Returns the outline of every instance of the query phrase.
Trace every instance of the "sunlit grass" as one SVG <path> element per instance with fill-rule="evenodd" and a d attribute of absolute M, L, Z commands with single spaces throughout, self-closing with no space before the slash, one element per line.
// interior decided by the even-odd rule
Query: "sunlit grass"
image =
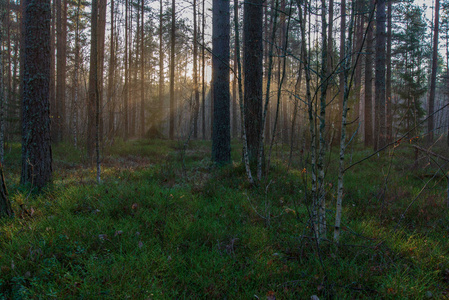
<path fill-rule="evenodd" d="M 103 151 L 102 185 L 95 184 L 95 169 L 86 163 L 83 151 L 64 144 L 54 147 L 55 161 L 54 184 L 39 196 L 18 185 L 20 166 L 20 147 L 13 143 L 5 163 L 10 194 L 16 214 L 15 219 L 0 219 L 0 298 L 25 299 L 107 298 L 122 299 L 225 298 L 265 298 L 273 293 L 280 299 L 304 299 L 316 294 L 323 298 L 351 299 L 356 298 L 394 299 L 435 297 L 440 298 L 446 295 L 449 278 L 449 246 L 448 242 L 449 218 L 445 204 L 445 183 L 434 180 L 404 215 L 406 208 L 417 195 L 424 184 L 420 177 L 425 171 L 415 172 L 406 168 L 414 162 L 406 149 L 393 157 L 392 171 L 388 174 L 390 158 L 384 154 L 366 161 L 346 174 L 342 233 L 340 246 L 324 240 L 318 249 L 309 224 L 309 208 L 310 170 L 306 167 L 286 169 L 289 147 L 277 149 L 278 155 L 273 157 L 270 173 L 258 186 L 249 187 L 241 162 L 241 149 L 237 141 L 233 142 L 232 165 L 217 170 L 210 161 L 210 142 L 192 141 L 186 149 L 180 141 L 118 141 Z M 326 190 L 329 238 L 331 238 L 336 192 L 336 169 L 333 165 L 328 169 Z M 370 150 L 353 152 L 352 162 L 365 157 Z"/>

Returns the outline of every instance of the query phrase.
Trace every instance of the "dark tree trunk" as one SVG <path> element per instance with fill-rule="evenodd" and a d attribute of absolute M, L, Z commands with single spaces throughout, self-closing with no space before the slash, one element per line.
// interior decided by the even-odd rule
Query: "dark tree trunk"
<path fill-rule="evenodd" d="M 171 31 L 170 42 L 171 46 L 170 57 L 170 96 L 169 119 L 169 138 L 174 139 L 175 115 L 175 109 L 176 111 L 175 104 L 175 93 L 174 89 L 175 71 L 175 39 L 176 29 L 175 0 L 172 0 L 172 18 Z"/>
<path fill-rule="evenodd" d="M 214 121 L 212 145 L 212 157 L 213 161 L 219 164 L 224 164 L 229 163 L 231 158 L 230 135 L 230 105 L 229 82 L 229 72 L 230 50 L 229 40 L 230 32 L 230 5 L 229 0 L 213 0 L 213 34 L 212 41 L 213 53 L 212 64 L 213 78 L 214 100 Z"/>
<path fill-rule="evenodd" d="M 202 38 L 202 137 L 204 141 L 206 138 L 206 112 L 205 114 L 206 106 L 205 107 L 206 100 L 206 88 L 205 83 L 206 85 L 205 76 L 205 0 L 202 0 L 202 28 L 201 32 Z"/>
<path fill-rule="evenodd" d="M 158 103 L 156 107 L 155 120 L 153 126 L 159 127 L 162 113 L 165 106 L 164 103 L 164 89 L 165 85 L 164 80 L 164 60 L 163 37 L 163 0 L 160 0 L 159 23 L 159 76 L 158 99 Z"/>
<path fill-rule="evenodd" d="M 237 62 L 237 51 L 238 47 L 237 47 L 236 43 L 234 43 L 234 47 L 233 68 L 234 69 L 232 85 L 232 124 L 231 129 L 232 127 L 232 132 L 231 137 L 235 139 L 238 135 L 238 121 L 237 110 L 238 102 L 237 81 L 237 71 L 238 67 Z M 238 12 L 238 7 L 236 11 Z M 234 17 L 238 17 L 238 14 L 237 16 Z"/>
<path fill-rule="evenodd" d="M 337 140 L 341 135 L 341 119 L 344 99 L 345 83 L 345 75 L 343 71 L 345 66 L 342 62 L 346 60 L 345 46 L 346 40 L 345 42 L 346 28 L 346 0 L 341 0 L 341 14 L 340 37 L 340 63 L 339 86 L 339 100 L 337 114 L 337 136 L 336 134 Z"/>
<path fill-rule="evenodd" d="M 90 62 L 89 80 L 88 101 L 88 114 L 87 137 L 87 155 L 91 163 L 93 161 L 95 148 L 95 136 L 96 102 L 98 95 L 98 54 L 98 40 L 97 23 L 98 7 L 97 0 L 93 0 L 92 3 L 91 28 L 91 39 Z"/>
<path fill-rule="evenodd" d="M 58 0 L 57 20 L 57 68 L 56 101 L 56 113 L 54 121 L 55 129 L 54 142 L 59 142 L 63 139 L 65 128 L 65 118 L 66 86 L 66 60 L 67 38 L 67 0 Z"/>
<path fill-rule="evenodd" d="M 5 135 L 5 112 L 6 110 L 5 95 L 4 76 L 3 78 L 4 70 L 4 56 L 2 51 L 0 51 L 0 107 L 0 166 L 4 161 L 4 157 Z M 0 45 L 3 44 L 3 39 L 4 23 L 2 18 L 0 21 Z M 4 7 L 1 7 L 2 12 Z"/>
<path fill-rule="evenodd" d="M 116 107 L 115 106 L 114 87 L 115 79 L 114 81 L 115 71 L 115 54 L 114 31 L 114 0 L 111 0 L 111 7 L 110 20 L 111 24 L 110 33 L 110 56 L 109 60 L 108 81 L 108 88 L 107 95 L 109 111 L 108 124 L 108 134 L 111 138 L 114 134 L 115 130 L 115 111 Z"/>
<path fill-rule="evenodd" d="M 140 104 L 140 136 L 142 139 L 145 135 L 145 87 L 144 89 L 145 83 L 145 70 L 144 65 L 145 67 L 144 46 L 144 19 L 145 21 L 144 15 L 145 17 L 144 10 L 144 0 L 141 0 L 141 14 L 142 20 L 141 24 L 140 43 L 141 41 L 140 48 L 140 57 L 141 77 L 140 84 L 141 82 L 140 91 L 141 95 Z"/>
<path fill-rule="evenodd" d="M 13 212 L 10 201 L 9 202 L 8 194 L 4 177 L 2 164 L 0 162 L 0 218 L 8 216 L 8 217 L 12 217 L 13 216 Z"/>
<path fill-rule="evenodd" d="M 262 38 L 263 32 L 263 0 L 256 0 L 244 3 L 244 18 L 243 22 L 244 32 L 243 46 L 244 58 L 244 105 L 245 125 L 247 136 L 249 160 L 251 164 L 256 164 L 258 155 L 260 140 L 260 134 L 262 123 L 262 110 L 263 64 L 262 66 L 263 50 Z"/>
<path fill-rule="evenodd" d="M 368 28 L 367 28 L 365 64 L 365 88 L 364 111 L 364 131 L 365 139 L 364 143 L 366 147 L 373 147 L 373 122 L 372 95 L 373 91 L 372 90 L 373 70 L 372 66 L 373 66 L 372 60 L 373 54 L 373 25 L 371 21 L 368 16 L 366 20 Z M 372 4 L 370 4 L 370 12 L 372 8 L 373 10 Z M 370 3 L 373 2 L 370 0 Z"/>
<path fill-rule="evenodd" d="M 435 98 L 436 82 L 437 69 L 438 61 L 438 47 L 439 25 L 439 0 L 435 0 L 435 12 L 434 25 L 433 48 L 432 63 L 431 78 L 428 105 L 428 143 L 432 143 L 434 139 L 434 115 L 433 117 L 434 109 Z"/>
<path fill-rule="evenodd" d="M 194 26 L 193 31 L 194 29 L 193 44 L 193 73 L 194 95 L 194 103 L 193 107 L 194 119 L 194 129 L 193 136 L 196 140 L 198 137 L 198 125 L 199 105 L 199 101 L 198 78 L 198 71 L 197 62 L 198 58 L 197 29 L 197 4 L 196 0 L 193 0 L 193 20 Z"/>
<path fill-rule="evenodd" d="M 57 3 L 60 3 L 60 0 L 53 0 L 52 5 L 52 10 L 51 31 L 51 55 L 50 78 L 49 99 L 50 103 L 51 125 L 51 136 L 53 141 L 57 141 L 57 110 L 58 104 L 56 100 L 56 82 L 55 71 L 56 65 L 55 61 L 56 57 L 56 21 L 58 13 L 59 8 L 57 8 Z"/>
<path fill-rule="evenodd" d="M 385 39 L 386 34 L 385 29 L 386 18 L 385 9 L 385 0 L 377 0 L 376 23 L 376 47 L 375 70 L 376 68 L 375 77 L 375 118 L 376 122 L 375 124 L 374 149 L 377 150 L 384 147 L 386 143 L 386 130 L 385 107 L 386 84 L 385 71 L 386 60 L 385 49 L 386 44 Z"/>
<path fill-rule="evenodd" d="M 50 43 L 51 39 L 50 34 L 51 7 L 49 0 L 26 0 L 25 4 L 24 41 L 23 99 L 22 114 L 22 163 L 21 184 L 29 183 L 40 189 L 51 181 L 52 171 L 52 158 L 50 128 L 49 99 L 50 69 L 51 50 Z"/>
<path fill-rule="evenodd" d="M 126 23 L 125 30 L 125 42 L 124 65 L 124 76 L 125 81 L 123 93 L 124 97 L 124 103 L 123 112 L 124 116 L 123 120 L 124 124 L 124 132 L 123 136 L 125 141 L 129 138 L 129 123 L 128 121 L 129 111 L 129 58 L 128 53 L 130 49 L 128 49 L 128 39 L 129 41 L 128 34 L 128 13 L 129 7 L 128 0 L 125 0 L 125 25 Z"/>
<path fill-rule="evenodd" d="M 107 4 L 107 0 L 98 0 L 98 49 L 97 47 L 98 53 L 98 71 L 97 75 L 98 93 L 99 108 L 101 108 L 96 112 L 99 116 L 99 135 L 101 140 L 103 136 L 103 119 L 102 115 L 103 99 L 103 84 L 104 78 L 103 74 L 104 66 L 105 39 L 106 16 Z"/>
<path fill-rule="evenodd" d="M 389 143 L 393 141 L 393 127 L 392 104 L 392 89 L 391 85 L 392 75 L 391 63 L 392 47 L 392 1 L 388 1 L 387 7 L 387 18 L 388 22 L 387 33 L 387 43 L 386 66 L 386 123 L 387 121 L 386 128 L 387 142 Z"/>

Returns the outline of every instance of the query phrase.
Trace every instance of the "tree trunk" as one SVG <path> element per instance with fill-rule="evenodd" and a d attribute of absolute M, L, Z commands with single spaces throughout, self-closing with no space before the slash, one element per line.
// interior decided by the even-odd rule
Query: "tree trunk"
<path fill-rule="evenodd" d="M 367 29 L 365 63 L 365 86 L 364 109 L 364 131 L 365 139 L 364 143 L 366 147 L 371 147 L 374 145 L 373 140 L 373 124 L 372 93 L 372 83 L 373 71 L 372 67 L 373 47 L 373 25 L 371 20 L 367 16 L 366 20 L 368 28 Z M 370 12 L 373 8 L 373 1 L 370 0 Z"/>
<path fill-rule="evenodd" d="M 104 66 L 105 39 L 106 16 L 107 4 L 107 0 L 98 0 L 98 46 L 97 51 L 98 49 L 98 71 L 97 75 L 98 93 L 99 109 L 97 113 L 99 116 L 99 134 L 100 140 L 102 140 L 103 134 L 103 118 L 102 114 L 103 110 L 103 84 L 104 78 L 103 74 Z"/>
<path fill-rule="evenodd" d="M 129 28 L 128 21 L 129 1 L 127 0 L 125 2 L 125 42 L 124 65 L 124 76 L 125 81 L 123 95 L 124 93 L 124 103 L 123 112 L 124 116 L 123 120 L 124 124 L 124 140 L 126 141 L 129 137 L 129 123 L 128 119 L 129 113 L 129 75 L 129 53 L 130 49 L 128 49 L 129 42 L 128 31 L 128 26 Z"/>
<path fill-rule="evenodd" d="M 10 201 L 9 199 L 4 176 L 2 163 L 0 163 L 0 214 L 0 218 L 5 217 L 11 217 L 13 216 L 13 212 Z"/>
<path fill-rule="evenodd" d="M 202 3 L 202 28 L 201 32 L 202 38 L 202 137 L 204 141 L 206 138 L 206 105 L 205 107 L 206 99 L 206 90 L 205 83 L 206 85 L 205 76 L 205 0 L 203 0 Z"/>
<path fill-rule="evenodd" d="M 434 139 L 434 115 L 433 117 L 434 109 L 435 98 L 436 82 L 437 71 L 438 59 L 438 47 L 439 25 L 439 0 L 435 0 L 435 10 L 434 27 L 433 46 L 432 63 L 431 78 L 429 95 L 428 104 L 428 144 L 432 143 Z"/>
<path fill-rule="evenodd" d="M 392 52 L 392 1 L 388 1 L 387 7 L 387 18 L 388 22 L 387 33 L 387 42 L 386 65 L 386 123 L 387 121 L 386 128 L 387 142 L 390 143 L 393 141 L 393 125 L 392 106 L 393 102 L 392 101 L 392 86 L 391 88 L 392 74 L 391 58 Z"/>
<path fill-rule="evenodd" d="M 197 68 L 198 53 L 197 26 L 197 4 L 196 0 L 193 0 L 193 23 L 194 29 L 193 27 L 194 32 L 193 41 L 193 74 L 194 96 L 194 103 L 193 107 L 194 119 L 194 129 L 193 136 L 196 140 L 198 137 L 198 125 L 199 105 L 199 101 L 198 78 L 198 66 Z"/>
<path fill-rule="evenodd" d="M 171 48 L 170 55 L 170 97 L 169 120 L 169 137 L 172 141 L 174 139 L 175 117 L 175 110 L 176 110 L 174 85 L 175 77 L 175 47 L 176 23 L 175 4 L 175 0 L 172 0 L 172 12 L 171 29 L 170 44 Z"/>
<path fill-rule="evenodd" d="M 25 5 L 24 36 L 24 52 L 22 126 L 22 163 L 21 184 L 29 183 L 40 189 L 51 181 L 52 169 L 52 159 L 50 129 L 49 98 L 51 45 L 50 29 L 51 9 L 49 0 L 26 0 Z"/>
<path fill-rule="evenodd" d="M 317 195 L 315 208 L 317 209 L 317 219 L 315 224 L 318 228 L 314 229 L 318 232 L 317 238 L 321 239 L 326 237 L 325 191 L 324 182 L 324 162 L 326 147 L 325 133 L 326 107 L 326 96 L 328 83 L 327 78 L 328 74 L 327 67 L 328 66 L 327 39 L 326 0 L 322 0 L 321 4 L 322 14 L 321 12 L 322 28 L 322 41 L 321 64 L 321 70 L 320 74 L 321 80 L 320 102 L 319 131 L 319 149 L 317 163 L 317 170 L 318 176 L 317 185 L 318 195 Z"/>
<path fill-rule="evenodd" d="M 58 0 L 57 21 L 57 72 L 56 95 L 56 115 L 54 121 L 55 129 L 54 142 L 59 142 L 63 139 L 65 131 L 65 119 L 66 87 L 66 60 L 67 38 L 67 0 Z"/>
<path fill-rule="evenodd" d="M 249 160 L 251 164 L 256 164 L 260 145 L 260 135 L 262 123 L 262 104 L 263 68 L 262 64 L 263 52 L 263 29 L 263 0 L 256 0 L 244 3 L 244 18 L 243 23 L 244 29 L 243 38 L 244 36 L 243 44 L 244 60 L 243 64 L 244 74 L 244 105 L 245 125 L 247 136 Z"/>
<path fill-rule="evenodd" d="M 81 0 L 78 0 L 77 3 L 75 27 L 75 38 L 74 61 L 74 68 L 73 73 L 74 71 L 73 82 L 73 101 L 72 105 L 73 109 L 72 108 L 73 116 L 72 132 L 74 144 L 76 148 L 78 145 L 78 114 L 79 106 L 78 108 L 79 88 L 79 79 L 80 57 L 80 47 L 79 34 L 80 28 L 79 30 L 80 20 Z"/>
<path fill-rule="evenodd" d="M 114 93 L 115 75 L 115 53 L 114 30 L 114 0 L 110 0 L 111 6 L 110 20 L 111 24 L 110 33 L 110 55 L 109 60 L 108 81 L 108 85 L 107 96 L 109 112 L 108 123 L 108 136 L 113 137 L 115 132 L 115 110 L 116 110 Z"/>
<path fill-rule="evenodd" d="M 145 135 L 145 55 L 144 42 L 145 38 L 144 33 L 144 22 L 145 18 L 144 9 L 144 0 L 141 0 L 141 12 L 142 16 L 141 31 L 140 38 L 141 44 L 140 48 L 141 54 L 140 52 L 141 82 L 140 80 L 141 86 L 140 91 L 141 95 L 140 110 L 140 136 L 142 139 Z"/>
<path fill-rule="evenodd" d="M 4 161 L 4 157 L 5 135 L 5 111 L 6 107 L 5 102 L 5 89 L 3 77 L 4 71 L 3 51 L 0 51 L 0 107 L 0 166 Z M 4 44 L 3 43 L 3 38 L 4 24 L 3 19 L 0 19 L 0 45 Z M 3 7 L 1 7 L 1 14 L 3 14 Z"/>
<path fill-rule="evenodd" d="M 57 129 L 58 104 L 56 96 L 56 76 L 55 78 L 56 65 L 55 61 L 56 57 L 56 22 L 58 14 L 60 9 L 56 5 L 62 1 L 58 0 L 52 0 L 52 10 L 51 31 L 51 55 L 50 78 L 49 98 L 50 104 L 51 126 L 51 136 L 53 141 L 57 141 L 58 132 Z M 11 82 L 11 79 L 8 81 Z"/>
<path fill-rule="evenodd" d="M 96 120 L 96 104 L 98 89 L 98 54 L 98 38 L 97 23 L 98 7 L 97 0 L 93 0 L 92 3 L 91 26 L 91 38 L 90 61 L 89 79 L 88 100 L 88 117 L 87 140 L 87 155 L 90 162 L 92 163 L 94 158 L 95 146 L 95 140 L 96 132 L 95 128 Z"/>
<path fill-rule="evenodd" d="M 248 180 L 250 184 L 254 183 L 250 167 L 248 151 L 248 146 L 246 130 L 245 125 L 245 119 L 243 99 L 244 99 L 243 95 L 242 72 L 241 62 L 240 55 L 240 49 L 239 26 L 238 1 L 239 0 L 234 0 L 234 23 L 235 37 L 237 68 L 238 87 L 240 110 L 241 124 L 241 128 L 243 144 L 243 159 Z"/>
<path fill-rule="evenodd" d="M 347 59 L 346 57 L 342 62 L 343 67 L 344 85 L 344 92 L 342 112 L 342 117 L 340 142 L 339 161 L 338 181 L 337 190 L 337 196 L 336 211 L 334 231 L 334 241 L 338 244 L 340 235 L 342 213 L 342 209 L 344 182 L 344 165 L 346 145 L 346 134 L 348 106 L 349 95 L 350 89 L 350 83 L 348 83 L 348 72 L 351 65 L 351 58 L 349 55 Z M 349 27 L 349 31 L 348 46 L 347 44 L 348 52 L 352 47 L 352 35 L 354 15 L 352 14 L 351 18 L 351 22 Z M 344 40 L 345 33 L 346 32 L 342 32 Z M 342 4 L 342 9 L 346 6 Z"/>
<path fill-rule="evenodd" d="M 229 40 L 230 32 L 230 5 L 229 0 L 213 0 L 213 18 L 212 49 L 213 53 L 212 64 L 213 79 L 214 99 L 214 121 L 212 145 L 212 158 L 215 163 L 221 165 L 230 163 L 231 156 L 230 133 L 230 105 L 229 82 L 229 72 L 230 50 Z"/>
<path fill-rule="evenodd" d="M 385 6 L 385 0 L 377 0 L 376 23 L 376 53 L 375 66 L 376 70 L 375 77 L 375 116 L 376 122 L 375 126 L 374 147 L 375 150 L 380 149 L 386 145 L 386 130 L 385 107 L 386 81 L 385 80 L 385 65 L 386 61 L 385 54 L 385 25 L 386 21 Z"/>
<path fill-rule="evenodd" d="M 160 0 L 159 23 L 159 89 L 158 102 L 156 111 L 153 126 L 157 126 L 159 129 L 161 117 L 163 113 L 163 108 L 165 107 L 164 98 L 164 90 L 165 85 L 164 80 L 164 60 L 163 37 L 163 0 Z"/>
<path fill-rule="evenodd" d="M 346 29 L 346 0 L 341 0 L 341 9 L 340 32 L 340 63 L 339 86 L 339 101 L 338 106 L 337 115 L 336 119 L 338 120 L 337 125 L 337 137 L 341 136 L 341 117 L 343 114 L 343 108 L 345 88 L 345 77 L 344 70 L 345 66 L 342 62 L 346 61 L 345 43 Z"/>
<path fill-rule="evenodd" d="M 271 84 L 273 64 L 273 53 L 276 37 L 276 31 L 278 14 L 279 0 L 276 0 L 276 2 L 271 22 L 272 24 L 271 38 L 269 44 L 268 58 L 267 73 L 267 79 L 265 97 L 265 101 L 263 109 L 261 124 L 265 124 L 266 127 L 262 126 L 259 137 L 260 141 L 259 146 L 257 161 L 257 176 L 258 180 L 261 180 L 262 176 L 263 155 L 265 132 L 269 127 L 265 122 L 269 106 L 270 90 Z M 273 140 L 275 135 L 275 131 L 273 131 Z M 280 99 L 278 98 L 278 108 Z M 277 123 L 276 121 L 274 125 L 276 127 Z"/>

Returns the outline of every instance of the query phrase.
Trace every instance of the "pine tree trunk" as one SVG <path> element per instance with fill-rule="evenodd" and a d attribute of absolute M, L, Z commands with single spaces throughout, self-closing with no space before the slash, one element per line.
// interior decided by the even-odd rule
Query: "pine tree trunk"
<path fill-rule="evenodd" d="M 372 89 L 373 85 L 372 81 L 373 77 L 372 59 L 373 55 L 373 22 L 367 16 L 366 21 L 368 26 L 367 31 L 365 57 L 365 87 L 364 110 L 364 131 L 365 139 L 364 143 L 366 147 L 371 147 L 374 145 L 373 136 L 373 116 L 372 101 L 373 103 L 372 94 Z M 370 12 L 373 8 L 373 4 L 370 4 Z"/>
<path fill-rule="evenodd" d="M 205 76 L 205 0 L 202 0 L 202 28 L 201 32 L 202 38 L 202 88 L 202 137 L 204 141 L 206 138 L 206 104 L 205 106 L 206 100 L 206 88 L 205 83 L 206 85 Z"/>
<path fill-rule="evenodd" d="M 55 128 L 56 130 L 54 138 L 55 138 L 54 142 L 59 142 L 63 139 L 65 128 L 65 105 L 66 99 L 65 95 L 66 91 L 66 60 L 67 38 L 67 0 L 58 0 L 57 21 L 57 72 L 56 95 L 56 115 L 54 121 Z"/>
<path fill-rule="evenodd" d="M 78 145 L 78 113 L 79 107 L 78 103 L 79 97 L 79 80 L 80 58 L 80 41 L 79 34 L 80 28 L 79 30 L 80 20 L 81 0 L 77 1 L 76 17 L 75 34 L 74 65 L 73 88 L 73 101 L 72 105 L 73 109 L 72 108 L 73 114 L 72 132 L 74 144 L 76 148 Z"/>
<path fill-rule="evenodd" d="M 164 90 L 165 85 L 164 80 L 164 60 L 163 37 L 163 0 L 160 0 L 159 23 L 159 78 L 158 103 L 156 107 L 155 120 L 153 124 L 158 129 L 160 125 L 161 116 L 165 113 L 163 113 L 165 105 L 164 100 Z"/>
<path fill-rule="evenodd" d="M 95 153 L 96 121 L 96 104 L 98 89 L 98 54 L 98 35 L 97 26 L 98 4 L 97 0 L 93 0 L 92 3 L 91 26 L 91 39 L 90 62 L 89 78 L 88 101 L 88 117 L 87 140 L 87 155 L 90 162 L 93 163 Z"/>
<path fill-rule="evenodd" d="M 11 217 L 13 216 L 13 212 L 10 201 L 8 197 L 8 194 L 4 177 L 2 164 L 0 162 L 0 214 L 0 218 L 5 217 Z"/>
<path fill-rule="evenodd" d="M 128 21 L 129 1 L 127 0 L 125 2 L 125 42 L 124 65 L 124 77 L 125 81 L 123 93 L 124 97 L 124 101 L 123 112 L 124 116 L 123 120 L 124 124 L 124 132 L 123 136 L 125 141 L 129 138 L 129 123 L 128 119 L 129 113 L 129 92 L 130 88 L 129 87 L 130 83 L 129 82 L 129 55 L 130 49 L 128 49 L 129 42 L 128 31 L 128 27 L 129 19 Z"/>
<path fill-rule="evenodd" d="M 171 48 L 170 55 L 170 97 L 169 120 L 169 137 L 172 141 L 174 139 L 175 119 L 176 114 L 175 109 L 176 111 L 175 96 L 174 86 L 175 76 L 175 42 L 176 27 L 175 0 L 172 0 L 172 13 L 170 43 Z"/>
<path fill-rule="evenodd" d="M 60 3 L 60 0 L 52 0 L 52 10 L 51 31 L 51 55 L 50 78 L 49 99 L 50 103 L 51 127 L 51 137 L 53 142 L 56 142 L 58 134 L 57 127 L 58 105 L 56 94 L 56 65 L 55 61 L 56 57 L 56 22 L 58 14 L 59 8 L 57 7 L 57 3 Z M 8 81 L 11 82 L 11 80 Z"/>
<path fill-rule="evenodd" d="M 113 137 L 115 133 L 115 111 L 116 109 L 114 93 L 115 75 L 115 50 L 114 31 L 115 27 L 114 26 L 114 0 L 110 0 L 111 6 L 110 20 L 111 24 L 110 31 L 110 55 L 109 59 L 108 80 L 108 85 L 107 96 L 109 112 L 108 121 L 108 136 Z"/>
<path fill-rule="evenodd" d="M 393 127 L 392 104 L 393 104 L 392 97 L 392 88 L 391 84 L 392 78 L 392 68 L 391 64 L 392 46 L 392 1 L 388 1 L 387 16 L 388 23 L 387 32 L 387 42 L 386 65 L 386 123 L 387 121 L 386 128 L 387 142 L 390 143 L 393 141 Z"/>
<path fill-rule="evenodd" d="M 26 0 L 25 5 L 24 36 L 24 53 L 23 58 L 24 62 L 23 79 L 22 140 L 22 163 L 21 184 L 29 183 L 40 189 L 51 181 L 52 171 L 52 159 L 50 129 L 49 98 L 50 72 L 50 60 L 51 56 L 50 37 L 51 8 L 49 0 Z"/>
<path fill-rule="evenodd" d="M 433 45 L 432 63 L 431 78 L 429 95 L 428 104 L 428 142 L 429 144 L 433 142 L 434 138 L 434 115 L 433 117 L 434 109 L 435 97 L 436 85 L 436 81 L 438 61 L 438 47 L 439 25 L 439 0 L 435 0 L 435 9 Z"/>
<path fill-rule="evenodd" d="M 385 25 L 386 21 L 385 6 L 385 0 L 377 0 L 376 23 L 376 49 L 375 56 L 376 54 L 375 65 L 376 70 L 375 77 L 375 117 L 376 121 L 375 125 L 374 148 L 376 150 L 383 148 L 386 144 L 386 130 L 385 107 L 386 84 L 385 77 L 385 67 L 386 63 L 385 52 Z"/>
<path fill-rule="evenodd" d="M 244 30 L 243 36 L 244 38 L 243 43 L 244 63 L 243 61 L 244 77 L 244 105 L 245 125 L 247 136 L 249 160 L 251 164 L 256 165 L 260 146 L 260 134 L 262 126 L 262 108 L 263 68 L 262 64 L 263 52 L 263 0 L 255 0 L 250 2 L 244 2 L 244 18 L 243 22 Z"/>
<path fill-rule="evenodd" d="M 145 18 L 144 7 L 144 0 L 141 0 L 141 9 L 142 19 L 140 39 L 141 43 L 140 48 L 140 57 L 141 77 L 140 84 L 141 82 L 140 90 L 141 94 L 140 109 L 140 136 L 142 139 L 145 135 L 145 56 L 144 39 L 145 41 L 144 30 L 144 22 Z"/>
<path fill-rule="evenodd" d="M 215 163 L 221 165 L 230 163 L 231 158 L 230 131 L 230 105 L 229 82 L 229 72 L 230 50 L 229 40 L 230 34 L 230 5 L 229 0 L 213 0 L 213 19 L 212 48 L 213 53 L 212 64 L 213 79 L 214 99 L 214 121 L 212 145 L 212 158 Z"/>
<path fill-rule="evenodd" d="M 0 51 L 0 105 L 0 165 L 4 162 L 4 158 L 5 136 L 5 107 L 6 109 L 5 100 L 5 89 L 3 77 L 4 71 L 4 60 L 3 53 L 4 52 Z M 4 27 L 3 18 L 0 21 L 0 46 L 3 42 L 3 35 Z M 3 8 L 2 6 L 1 11 L 3 15 Z"/>
<path fill-rule="evenodd" d="M 194 96 L 194 103 L 193 107 L 194 119 L 194 130 L 193 135 L 194 139 L 198 139 L 198 127 L 199 105 L 199 101 L 198 78 L 198 69 L 197 65 L 198 55 L 198 45 L 197 34 L 198 30 L 197 25 L 197 4 L 196 0 L 193 0 L 193 23 L 194 29 L 193 27 L 194 32 L 193 41 L 193 74 Z"/>
<path fill-rule="evenodd" d="M 101 142 L 103 135 L 104 130 L 103 129 L 103 86 L 104 78 L 103 74 L 104 69 L 105 37 L 106 18 L 107 2 L 106 0 L 98 0 L 98 49 L 97 47 L 98 53 L 98 81 L 97 79 L 98 87 L 98 91 L 99 111 L 97 112 L 99 116 L 99 137 Z"/>

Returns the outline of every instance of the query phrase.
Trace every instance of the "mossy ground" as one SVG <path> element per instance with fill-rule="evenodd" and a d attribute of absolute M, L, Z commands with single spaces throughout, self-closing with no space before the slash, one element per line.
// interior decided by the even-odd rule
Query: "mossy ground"
<path fill-rule="evenodd" d="M 406 147 L 383 153 L 359 164 L 346 173 L 342 239 L 338 247 L 330 241 L 324 241 L 318 246 L 311 233 L 309 221 L 309 193 L 310 173 L 296 150 L 292 166 L 287 169 L 288 149 L 277 148 L 269 176 L 252 188 L 247 182 L 241 162 L 241 146 L 233 144 L 232 165 L 217 170 L 210 162 L 210 142 L 192 141 L 185 151 L 178 141 L 147 141 L 119 142 L 103 149 L 102 184 L 95 183 L 95 170 L 85 164 L 82 152 L 64 144 L 54 147 L 54 184 L 38 195 L 19 185 L 20 145 L 12 144 L 7 152 L 5 166 L 10 195 L 16 214 L 14 219 L 0 219 L 0 299 L 161 299 L 190 298 L 265 299 L 273 294 L 278 299 L 309 299 L 312 294 L 324 298 L 351 299 L 357 298 L 412 299 L 429 297 L 444 298 L 449 291 L 449 216 L 446 201 L 447 182 L 443 173 L 433 176 L 438 169 L 435 164 L 420 163 L 420 167 L 413 169 L 413 153 Z M 336 193 L 336 175 L 337 153 L 329 153 L 326 184 L 328 235 L 331 241 Z M 370 150 L 356 149 L 347 159 L 348 165 L 368 155 Z M 416 197 L 428 180 L 426 188 Z"/>

